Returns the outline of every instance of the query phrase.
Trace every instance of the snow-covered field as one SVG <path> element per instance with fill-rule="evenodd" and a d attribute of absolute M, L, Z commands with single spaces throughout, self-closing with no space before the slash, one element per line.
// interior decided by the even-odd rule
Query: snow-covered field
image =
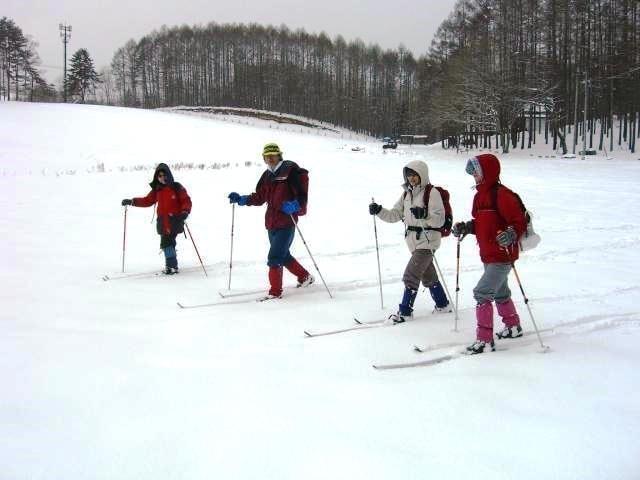
<path fill-rule="evenodd" d="M 372 197 L 387 207 L 400 196 L 403 164 L 419 158 L 428 162 L 432 182 L 449 188 L 456 220 L 468 219 L 473 191 L 463 166 L 470 153 L 455 154 L 436 147 L 403 147 L 383 155 L 380 143 L 358 141 L 363 150 L 354 153 L 348 140 L 161 112 L 87 106 L 0 103 L 0 222 L 3 250 L 0 356 L 0 480 L 43 479 L 467 479 L 640 479 L 640 274 L 640 162 L 634 156 L 614 150 L 611 160 L 546 158 L 542 148 L 501 156 L 504 183 L 519 192 L 532 211 L 543 242 L 516 264 L 548 352 L 542 355 L 535 334 L 504 344 L 508 349 L 424 367 L 378 372 L 371 364 L 416 361 L 453 352 L 474 339 L 473 289 L 482 269 L 473 237 L 462 242 L 459 332 L 452 332 L 454 314 L 433 316 L 428 291 L 419 294 L 414 322 L 306 339 L 303 330 L 320 331 L 352 327 L 354 314 L 367 321 L 382 318 L 395 310 L 402 290 L 401 277 L 408 255 L 401 226 L 378 222 L 385 309 L 381 311 L 372 218 L 366 208 Z M 322 283 L 269 304 L 251 302 L 195 309 L 179 309 L 175 302 L 194 304 L 218 301 L 218 291 L 227 289 L 231 218 L 228 191 L 251 192 L 262 170 L 260 150 L 268 141 L 278 141 L 286 156 L 311 170 L 310 211 L 299 226 L 335 299 L 330 299 Z M 147 194 L 152 168 L 158 162 L 203 164 L 204 168 L 177 169 L 173 175 L 187 187 L 195 205 L 188 223 L 210 276 L 204 277 L 190 240 L 180 237 L 178 245 L 182 274 L 170 277 L 152 275 L 102 281 L 103 274 L 117 275 L 121 267 L 123 215 L 120 199 Z M 232 289 L 265 288 L 267 240 L 262 208 L 236 208 Z M 126 267 L 129 273 L 159 270 L 163 263 L 150 209 L 128 209 Z M 449 290 L 455 292 L 455 239 L 448 238 L 436 255 Z M 514 278 L 510 284 L 526 330 L 534 329 Z M 313 264 L 298 235 L 292 252 L 311 270 Z M 457 345 L 422 354 L 413 353 L 412 345 Z"/>

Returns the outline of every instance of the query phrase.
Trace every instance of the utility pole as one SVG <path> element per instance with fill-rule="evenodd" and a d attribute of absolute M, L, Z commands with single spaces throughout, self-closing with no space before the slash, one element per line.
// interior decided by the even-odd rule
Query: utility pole
<path fill-rule="evenodd" d="M 610 82 L 610 115 L 609 113 L 610 119 L 610 152 L 612 152 L 613 151 L 614 139 L 613 140 L 614 135 L 613 126 L 614 122 L 613 115 L 613 80 L 611 77 Z"/>
<path fill-rule="evenodd" d="M 70 40 L 72 28 L 70 25 L 63 24 L 59 24 L 60 37 L 62 38 L 64 46 L 64 65 L 63 88 L 63 97 L 65 104 L 67 101 L 66 79 L 67 63 L 67 44 Z"/>
<path fill-rule="evenodd" d="M 576 87 L 575 90 L 574 113 L 574 128 L 573 143 L 572 154 L 575 155 L 576 151 L 577 138 L 578 132 L 578 122 L 577 118 L 578 112 L 578 94 L 579 84 L 577 72 L 576 71 L 576 76 L 575 83 Z"/>
<path fill-rule="evenodd" d="M 583 143 L 582 160 L 585 160 L 586 152 L 586 136 L 587 120 L 588 98 L 588 90 L 589 86 L 588 77 L 588 73 L 585 69 L 585 78 L 584 83 L 585 87 L 584 102 L 583 127 Z"/>

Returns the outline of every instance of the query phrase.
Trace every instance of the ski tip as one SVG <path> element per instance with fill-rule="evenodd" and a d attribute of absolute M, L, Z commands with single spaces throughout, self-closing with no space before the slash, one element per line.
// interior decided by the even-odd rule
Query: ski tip
<path fill-rule="evenodd" d="M 313 337 L 313 334 L 305 330 L 304 333 L 306 337 Z"/>
<path fill-rule="evenodd" d="M 107 281 L 111 279 L 110 278 L 108 275 L 104 275 L 102 278 L 103 281 Z"/>
<path fill-rule="evenodd" d="M 177 304 L 179 308 L 183 309 L 185 308 L 180 302 L 176 302 L 176 304 Z"/>
<path fill-rule="evenodd" d="M 414 345 L 413 348 L 414 352 L 419 353 L 424 353 L 424 349 L 416 345 Z"/>
<path fill-rule="evenodd" d="M 354 322 L 357 324 L 361 325 L 363 324 L 357 317 L 353 317 Z"/>

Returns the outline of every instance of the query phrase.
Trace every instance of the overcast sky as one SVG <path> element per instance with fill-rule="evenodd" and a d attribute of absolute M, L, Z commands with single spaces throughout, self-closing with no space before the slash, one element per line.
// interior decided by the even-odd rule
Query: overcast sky
<path fill-rule="evenodd" d="M 87 48 L 98 70 L 109 64 L 116 49 L 132 38 L 136 40 L 162 26 L 204 24 L 214 21 L 218 23 L 255 23 L 278 26 L 285 23 L 292 30 L 303 28 L 310 33 L 326 32 L 332 39 L 339 34 L 349 41 L 360 37 L 366 44 L 376 43 L 383 48 L 397 48 L 401 43 L 417 56 L 426 52 L 437 28 L 452 10 L 456 0 L 315 0 L 311 1 L 279 0 L 17 0 L 3 0 L 0 15 L 12 18 L 23 31 L 39 43 L 38 52 L 49 81 L 57 81 L 62 78 L 63 48 L 58 26 L 62 22 L 73 26 L 68 49 L 68 58 L 79 48 Z"/>

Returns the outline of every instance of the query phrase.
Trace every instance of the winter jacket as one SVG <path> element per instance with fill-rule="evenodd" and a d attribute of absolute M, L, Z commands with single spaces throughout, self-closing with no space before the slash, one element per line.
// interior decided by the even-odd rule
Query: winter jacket
<path fill-rule="evenodd" d="M 175 182 L 172 174 L 169 168 L 166 164 L 162 163 L 157 166 L 153 178 L 150 183 L 151 191 L 144 197 L 133 198 L 132 201 L 133 206 L 140 207 L 148 207 L 157 203 L 157 232 L 161 235 L 175 235 L 184 231 L 184 220 L 181 218 L 182 214 L 189 214 L 192 206 L 191 200 L 185 188 L 180 183 Z M 166 184 L 164 185 L 157 180 L 157 175 L 160 170 L 166 171 Z"/>
<path fill-rule="evenodd" d="M 296 199 L 301 206 L 306 205 L 307 201 L 307 196 L 303 193 L 298 172 L 300 168 L 295 162 L 289 161 L 283 161 L 273 173 L 269 168 L 263 173 L 256 186 L 256 191 L 250 195 L 246 205 L 259 206 L 267 202 L 267 209 L 265 215 L 265 227 L 269 230 L 281 228 L 286 228 L 294 226 L 290 217 L 282 212 L 281 209 L 283 202 Z M 298 215 L 293 213 L 293 217 L 297 223 Z"/>
<path fill-rule="evenodd" d="M 427 230 L 426 227 L 439 228 L 443 226 L 445 219 L 445 211 L 443 202 L 440 192 L 435 188 L 431 188 L 427 215 L 426 219 L 416 219 L 409 209 L 413 207 L 425 207 L 424 198 L 425 190 L 429 184 L 428 167 L 424 161 L 412 161 L 405 166 L 405 170 L 410 169 L 418 173 L 420 177 L 420 184 L 412 188 L 405 176 L 405 182 L 402 186 L 406 190 L 391 209 L 382 208 L 377 215 L 383 221 L 393 223 L 403 220 L 405 224 L 405 240 L 411 253 L 418 249 L 427 249 L 435 251 L 441 245 L 441 233 L 436 230 Z M 416 227 L 424 229 L 418 232 L 412 229 Z"/>
<path fill-rule="evenodd" d="M 481 183 L 476 186 L 477 191 L 474 197 L 472 211 L 474 230 L 479 246 L 482 263 L 506 263 L 517 260 L 519 253 L 517 243 L 509 248 L 509 253 L 498 244 L 496 237 L 500 231 L 512 226 L 519 238 L 526 229 L 526 218 L 517 198 L 509 189 L 499 187 L 500 164 L 498 159 L 493 154 L 484 154 L 476 156 L 482 169 L 483 178 Z"/>

